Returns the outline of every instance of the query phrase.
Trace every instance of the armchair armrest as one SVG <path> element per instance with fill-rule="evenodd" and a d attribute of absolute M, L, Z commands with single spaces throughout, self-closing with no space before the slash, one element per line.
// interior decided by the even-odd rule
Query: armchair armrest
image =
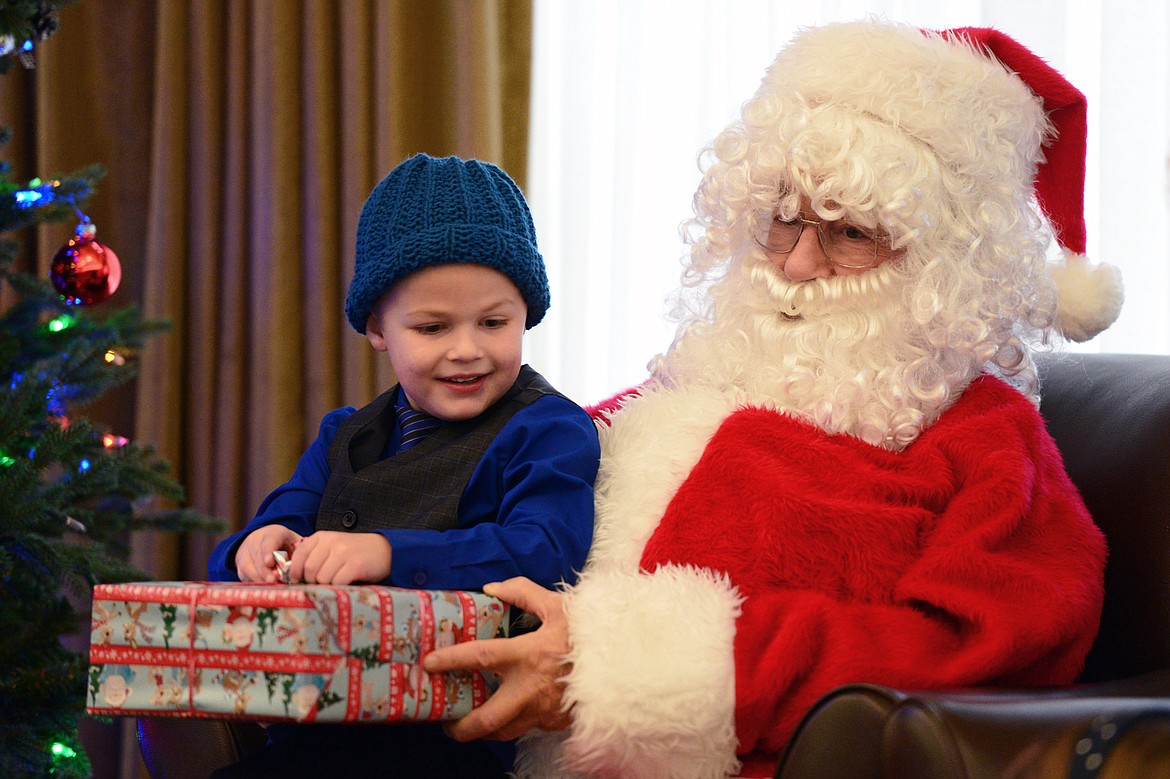
<path fill-rule="evenodd" d="M 1159 671 L 1124 680 L 1057 689 L 998 691 L 987 690 L 924 692 L 905 692 L 877 685 L 859 684 L 844 686 L 828 694 L 807 714 L 788 750 L 776 777 L 784 779 L 890 779 L 894 777 L 944 779 L 1004 779 L 1017 777 L 1022 762 L 1074 732 L 1084 731 L 1097 716 L 1141 712 L 1157 706 L 1170 714 L 1170 671 Z"/>

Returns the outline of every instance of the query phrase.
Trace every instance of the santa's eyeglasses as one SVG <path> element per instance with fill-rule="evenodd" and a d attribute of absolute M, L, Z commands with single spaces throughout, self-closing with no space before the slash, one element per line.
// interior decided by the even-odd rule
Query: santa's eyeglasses
<path fill-rule="evenodd" d="M 794 219 L 785 219 L 777 215 L 771 219 L 762 238 L 757 238 L 757 242 L 768 251 L 777 254 L 786 254 L 793 251 L 806 225 L 815 226 L 818 239 L 827 259 L 832 263 L 843 268 L 858 269 L 873 267 L 894 254 L 888 238 L 884 235 L 846 221 L 831 221 L 809 218 L 799 213 Z"/>

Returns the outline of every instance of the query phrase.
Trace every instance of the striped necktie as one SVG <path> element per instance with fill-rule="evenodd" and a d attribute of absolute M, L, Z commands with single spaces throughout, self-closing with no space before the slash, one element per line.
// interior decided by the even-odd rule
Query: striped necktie
<path fill-rule="evenodd" d="M 405 406 L 396 406 L 395 410 L 400 423 L 401 433 L 400 441 L 396 454 L 405 451 L 416 445 L 442 424 L 443 421 L 424 412 L 414 410 Z"/>

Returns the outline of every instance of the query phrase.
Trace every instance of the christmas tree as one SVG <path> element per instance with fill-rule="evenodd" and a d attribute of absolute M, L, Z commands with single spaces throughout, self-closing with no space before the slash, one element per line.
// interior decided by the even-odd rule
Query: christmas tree
<path fill-rule="evenodd" d="M 138 444 L 80 416 L 76 409 L 134 376 L 134 357 L 144 340 L 162 329 L 163 323 L 144 320 L 134 306 L 103 310 L 102 302 L 116 290 L 121 271 L 115 254 L 96 240 L 94 227 L 81 210 L 102 171 L 97 166 L 58 178 L 17 182 L 7 164 L 0 162 L 0 280 L 12 301 L 0 315 L 0 713 L 0 777 L 86 777 L 91 769 L 76 735 L 87 697 L 87 655 L 69 649 L 60 641 L 88 623 L 87 600 L 93 583 L 148 579 L 126 562 L 130 533 L 138 529 L 166 530 L 219 529 L 219 523 L 182 507 L 183 490 L 150 446 Z M 56 3 L 49 0 L 0 1 L 0 73 L 9 70 L 15 57 L 31 68 L 33 49 L 56 28 Z M 77 236 L 57 253 L 48 279 L 17 271 L 19 232 L 38 223 L 78 218 Z"/>

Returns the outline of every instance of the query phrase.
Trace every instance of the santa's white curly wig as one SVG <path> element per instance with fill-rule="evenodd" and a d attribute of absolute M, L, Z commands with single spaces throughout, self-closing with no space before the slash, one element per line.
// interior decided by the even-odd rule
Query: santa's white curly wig
<path fill-rule="evenodd" d="M 860 277 L 807 281 L 786 292 L 790 300 L 865 287 L 864 277 L 877 274 L 900 290 L 901 301 L 919 331 L 922 358 L 901 367 L 912 390 L 939 398 L 938 371 L 949 373 L 954 393 L 982 369 L 998 373 L 1031 395 L 1037 391 L 1031 351 L 1048 343 L 1058 321 L 1058 294 L 1046 257 L 1051 234 L 1036 201 L 1032 185 L 1054 131 L 1041 98 L 979 45 L 962 36 L 936 34 L 903 25 L 861 22 L 805 29 L 780 53 L 738 120 L 719 135 L 704 155 L 705 173 L 683 233 L 692 246 L 679 307 L 680 332 L 702 330 L 741 305 L 754 271 L 768 261 L 753 240 L 772 215 L 795 216 L 803 196 L 823 219 L 844 219 L 886 232 L 905 256 Z M 1120 307 L 1120 286 L 1108 292 Z M 1102 315 L 1106 327 L 1116 315 L 1115 309 Z M 670 374 L 669 355 L 658 372 Z"/>

